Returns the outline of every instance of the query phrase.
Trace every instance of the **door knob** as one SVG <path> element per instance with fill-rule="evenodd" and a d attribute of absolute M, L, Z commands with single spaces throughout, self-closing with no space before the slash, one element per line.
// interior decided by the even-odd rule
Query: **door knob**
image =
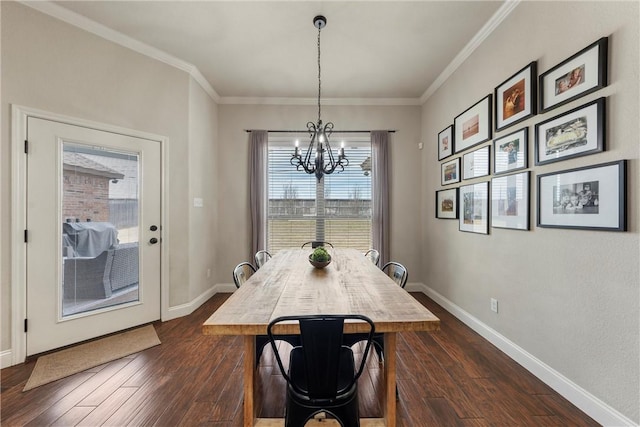
<path fill-rule="evenodd" d="M 158 239 L 154 237 L 150 239 L 149 243 L 152 244 L 156 244 L 158 241 Z"/>

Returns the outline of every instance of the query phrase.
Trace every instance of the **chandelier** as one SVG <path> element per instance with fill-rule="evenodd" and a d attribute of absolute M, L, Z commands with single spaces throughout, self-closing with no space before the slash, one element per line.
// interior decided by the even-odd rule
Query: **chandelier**
<path fill-rule="evenodd" d="M 302 169 L 309 174 L 314 174 L 319 182 L 324 174 L 330 174 L 336 171 L 341 172 L 350 163 L 344 154 L 344 145 L 338 150 L 337 161 L 331 148 L 329 139 L 334 127 L 333 123 L 329 122 L 323 125 L 321 118 L 321 62 L 320 35 L 321 31 L 326 25 L 326 18 L 320 14 L 313 19 L 314 26 L 318 29 L 317 48 L 318 46 L 318 116 L 317 123 L 310 121 L 307 124 L 307 128 L 310 138 L 309 146 L 303 159 L 297 140 L 294 152 L 291 158 L 290 162 L 298 170 Z"/>

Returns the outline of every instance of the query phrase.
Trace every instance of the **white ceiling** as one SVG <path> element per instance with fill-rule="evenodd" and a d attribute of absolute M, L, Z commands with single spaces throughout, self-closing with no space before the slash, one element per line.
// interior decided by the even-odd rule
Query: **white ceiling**
<path fill-rule="evenodd" d="M 317 31 L 312 22 L 314 16 L 321 14 L 327 17 L 327 25 L 321 32 L 322 99 L 413 100 L 419 102 L 472 50 L 510 10 L 512 1 L 227 1 L 56 1 L 46 6 L 67 20 L 102 35 L 111 34 L 111 40 L 128 40 L 128 44 L 141 51 L 154 48 L 192 68 L 214 97 L 224 102 L 240 97 L 256 99 L 297 98 L 317 99 Z"/>

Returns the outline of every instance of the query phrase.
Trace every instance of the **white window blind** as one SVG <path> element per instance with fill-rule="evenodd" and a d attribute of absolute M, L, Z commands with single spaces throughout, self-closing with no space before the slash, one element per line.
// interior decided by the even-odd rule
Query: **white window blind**
<path fill-rule="evenodd" d="M 276 253 L 282 249 L 296 247 L 307 241 L 318 240 L 329 241 L 336 247 L 357 249 L 364 252 L 371 247 L 371 217 L 372 211 L 371 194 L 371 147 L 369 139 L 331 139 L 333 146 L 338 148 L 344 140 L 345 154 L 350 162 L 343 172 L 327 175 L 319 182 L 314 175 L 299 171 L 289 162 L 294 149 L 295 138 L 280 138 L 270 135 L 268 157 L 268 207 L 267 242 L 269 252 Z M 308 143 L 308 138 L 299 138 L 304 157 Z"/>

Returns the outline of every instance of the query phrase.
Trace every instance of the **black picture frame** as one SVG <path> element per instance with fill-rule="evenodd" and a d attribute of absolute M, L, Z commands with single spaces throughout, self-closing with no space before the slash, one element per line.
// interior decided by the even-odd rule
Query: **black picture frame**
<path fill-rule="evenodd" d="M 453 125 L 449 125 L 449 126 L 438 133 L 438 160 L 442 160 L 454 154 L 454 146 L 455 142 L 454 137 Z"/>
<path fill-rule="evenodd" d="M 501 137 L 493 140 L 493 170 L 495 175 L 514 172 L 518 170 L 527 168 L 528 164 L 528 128 L 526 127 Z"/>
<path fill-rule="evenodd" d="M 596 41 L 539 76 L 539 101 L 540 112 L 543 113 L 572 101 L 607 86 L 608 82 L 608 37 L 603 37 Z"/>
<path fill-rule="evenodd" d="M 530 218 L 529 214 L 530 208 L 530 197 L 529 193 L 530 187 L 530 171 L 523 172 L 507 175 L 502 175 L 492 178 L 491 183 L 491 224 L 492 228 L 499 228 L 521 230 L 529 230 L 530 226 Z"/>
<path fill-rule="evenodd" d="M 441 185 L 447 185 L 460 182 L 460 156 L 446 162 L 441 163 Z"/>
<path fill-rule="evenodd" d="M 435 217 L 439 219 L 458 219 L 458 187 L 436 191 L 436 196 Z"/>
<path fill-rule="evenodd" d="M 537 180 L 537 227 L 596 230 L 605 231 L 626 231 L 626 182 L 627 160 L 621 160 L 612 162 L 538 175 Z"/>
<path fill-rule="evenodd" d="M 544 121 L 535 125 L 535 164 L 540 165 L 593 154 L 604 151 L 605 147 L 605 130 L 606 120 L 605 116 L 606 98 L 602 97 Z"/>
<path fill-rule="evenodd" d="M 522 121 L 537 114 L 537 99 L 538 95 L 537 90 L 537 61 L 533 61 L 510 77 L 494 89 L 494 105 L 495 127 L 496 132 L 501 131 Z"/>
<path fill-rule="evenodd" d="M 491 93 L 476 103 L 459 115 L 454 119 L 455 143 L 455 153 L 464 151 L 469 148 L 482 143 L 491 139 L 491 134 L 492 130 L 491 123 L 492 111 L 491 107 L 492 99 Z"/>

